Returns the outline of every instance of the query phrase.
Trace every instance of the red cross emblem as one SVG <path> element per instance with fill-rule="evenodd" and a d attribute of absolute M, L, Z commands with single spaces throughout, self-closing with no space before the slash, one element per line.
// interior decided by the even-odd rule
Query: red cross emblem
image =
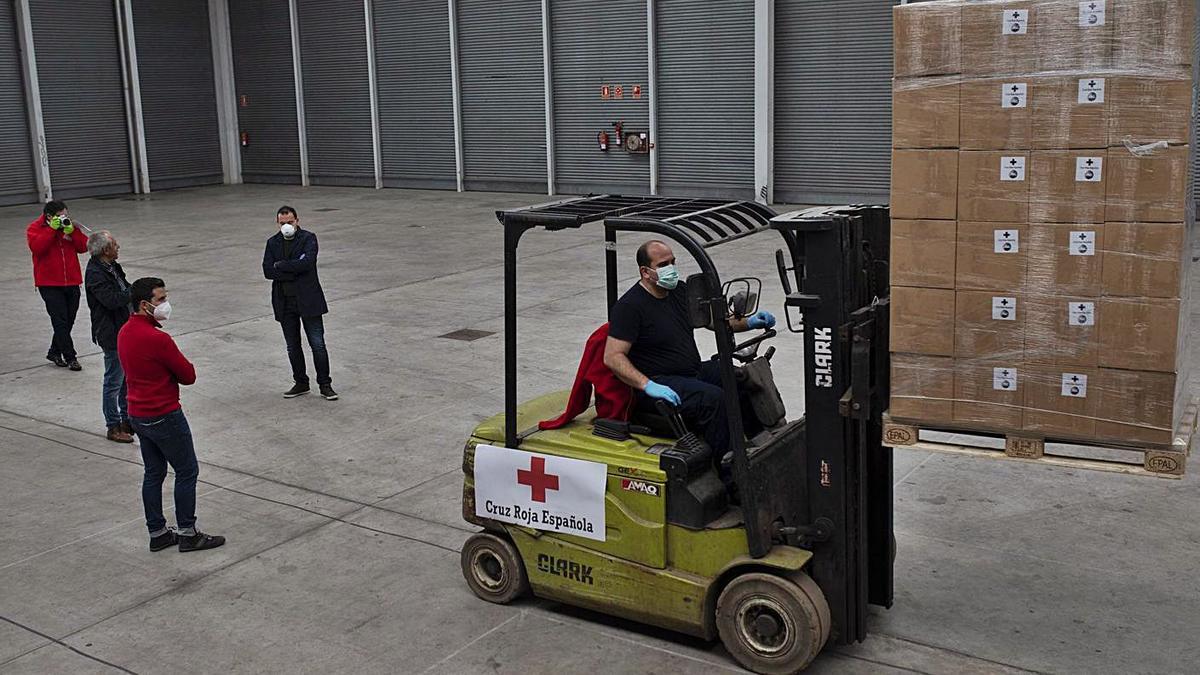
<path fill-rule="evenodd" d="M 545 458 L 533 456 L 531 459 L 530 470 L 518 469 L 517 474 L 517 483 L 531 487 L 531 500 L 538 502 L 546 503 L 546 490 L 559 490 L 559 476 L 545 473 Z"/>

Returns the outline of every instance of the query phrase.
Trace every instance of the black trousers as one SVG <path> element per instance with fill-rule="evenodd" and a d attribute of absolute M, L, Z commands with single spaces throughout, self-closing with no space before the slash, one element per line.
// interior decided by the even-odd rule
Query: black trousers
<path fill-rule="evenodd" d="M 71 335 L 80 302 L 80 288 L 76 286 L 39 286 L 38 290 L 44 301 L 53 329 L 53 337 L 47 355 L 50 359 L 59 356 L 69 362 L 77 358 Z"/>

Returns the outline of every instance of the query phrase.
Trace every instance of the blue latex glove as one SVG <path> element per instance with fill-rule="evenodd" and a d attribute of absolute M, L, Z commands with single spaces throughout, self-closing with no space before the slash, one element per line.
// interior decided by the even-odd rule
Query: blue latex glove
<path fill-rule="evenodd" d="M 760 310 L 747 319 L 747 325 L 749 329 L 756 329 L 771 328 L 776 324 L 776 319 L 771 313 L 764 310 Z"/>
<path fill-rule="evenodd" d="M 652 398 L 664 400 L 675 406 L 681 406 L 681 400 L 678 394 L 669 387 L 656 383 L 652 381 L 648 381 L 644 388 L 644 393 Z"/>

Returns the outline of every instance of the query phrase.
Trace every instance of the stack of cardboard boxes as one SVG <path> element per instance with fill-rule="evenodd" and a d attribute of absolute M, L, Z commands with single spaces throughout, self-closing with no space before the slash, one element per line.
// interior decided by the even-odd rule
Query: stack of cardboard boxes
<path fill-rule="evenodd" d="M 1194 217 L 1191 170 L 1193 0 L 975 0 L 926 2 L 896 7 L 892 189 L 892 418 L 910 423 L 1068 440 L 1153 446 L 1170 444 L 1184 403 L 1189 245 Z"/>

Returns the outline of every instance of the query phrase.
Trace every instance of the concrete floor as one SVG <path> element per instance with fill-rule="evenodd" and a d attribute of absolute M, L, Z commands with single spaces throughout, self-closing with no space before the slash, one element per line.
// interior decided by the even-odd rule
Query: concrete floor
<path fill-rule="evenodd" d="M 502 409 L 502 336 L 463 343 L 436 337 L 456 329 L 502 330 L 501 233 L 492 211 L 546 200 L 543 196 L 355 189 L 246 186 L 165 192 L 148 197 L 73 201 L 72 216 L 117 233 L 128 276 L 158 275 L 167 281 L 175 311 L 168 328 L 197 367 L 200 379 L 182 393 L 202 465 L 198 511 L 203 528 L 230 538 L 224 549 L 191 555 L 147 552 L 139 492 L 141 469 L 137 448 L 105 441 L 99 401 L 102 359 L 90 341 L 86 308 L 74 330 L 84 370 L 74 374 L 44 361 L 50 326 L 31 281 L 23 231 L 37 207 L 0 208 L 0 347 L 0 672 L 162 672 L 705 673 L 738 669 L 720 646 L 534 599 L 501 608 L 475 599 L 460 576 L 457 551 L 472 529 L 460 520 L 461 446 L 475 422 Z M 1193 672 L 1200 659 L 1200 467 L 1179 481 L 898 451 L 896 478 L 896 607 L 874 613 L 865 644 L 826 651 L 811 668 L 815 673 Z M 585 336 L 604 319 L 602 242 L 596 231 L 529 234 L 522 246 L 521 394 L 525 397 L 569 386 Z M 293 204 L 323 245 L 319 268 L 332 311 L 326 321 L 337 403 L 311 396 L 284 401 L 290 374 L 259 262 L 279 204 Z M 759 274 L 766 282 L 765 307 L 778 308 L 781 295 L 771 269 L 775 239 L 761 237 L 717 250 L 723 274 Z M 792 412 L 800 411 L 799 340 L 779 339 L 775 370 Z"/>

